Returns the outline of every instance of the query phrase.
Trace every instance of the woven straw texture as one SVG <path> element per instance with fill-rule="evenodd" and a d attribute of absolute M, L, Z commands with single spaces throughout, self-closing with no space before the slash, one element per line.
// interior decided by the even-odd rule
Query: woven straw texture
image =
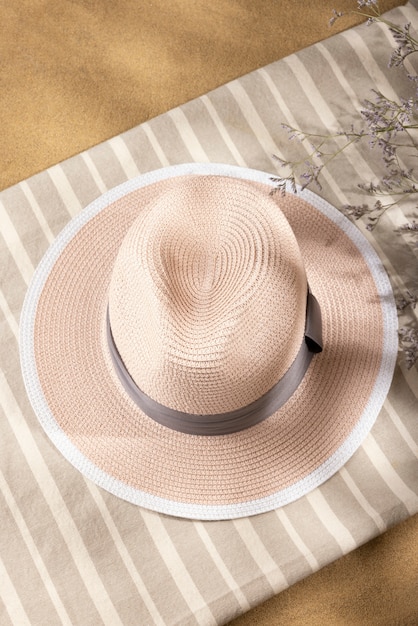
<path fill-rule="evenodd" d="M 293 501 L 331 476 L 352 455 L 373 424 L 390 385 L 397 348 L 397 320 L 389 283 L 375 253 L 350 222 L 324 203 L 310 195 L 319 210 L 298 197 L 269 196 L 270 185 L 259 188 L 218 174 L 234 175 L 235 168 L 200 165 L 197 172 L 214 169 L 218 176 L 179 176 L 183 168 L 174 168 L 175 179 L 169 177 L 170 168 L 150 175 L 163 181 L 145 186 L 148 177 L 131 181 L 127 190 L 138 185 L 138 190 L 123 195 L 124 186 L 110 193 L 122 196 L 108 206 L 104 197 L 70 224 L 47 254 L 29 290 L 21 322 L 22 363 L 30 397 L 39 418 L 58 447 L 77 468 L 111 492 L 152 509 L 181 516 L 220 519 L 258 513 Z M 117 344 L 128 370 L 140 388 L 158 402 L 174 409 L 194 413 L 222 413 L 249 404 L 269 390 L 282 377 L 300 348 L 304 327 L 307 279 L 321 305 L 325 349 L 314 361 L 297 390 L 283 407 L 259 425 L 233 434 L 214 437 L 194 437 L 160 426 L 141 412 L 119 386 L 109 360 L 104 328 L 108 301 Z M 219 320 L 206 324 L 207 296 L 200 307 L 186 308 L 188 289 L 179 290 L 176 281 L 186 283 L 190 249 L 196 254 L 196 240 L 184 214 L 191 214 L 204 239 L 198 242 L 198 264 L 205 269 L 204 285 L 218 275 L 215 265 L 199 258 L 220 249 L 214 228 L 231 238 L 231 220 L 235 239 L 246 228 L 247 254 L 235 253 L 239 272 L 232 261 L 215 283 L 222 296 L 232 278 L 228 307 Z M 198 211 L 203 211 L 212 233 L 208 233 Z M 232 332 L 226 333 L 225 320 L 233 319 Z M 256 272 L 252 271 L 250 250 L 257 261 Z M 214 344 L 217 351 L 207 367 L 207 352 L 210 359 Z M 185 341 L 183 328 L 189 321 L 189 333 Z M 210 302 L 218 310 L 217 293 Z M 249 178 L 263 175 L 249 172 Z"/>
<path fill-rule="evenodd" d="M 414 560 L 413 546 L 403 560 L 395 550 L 403 545 L 399 534 L 389 533 L 394 543 L 382 568 L 390 583 L 370 610 L 369 598 L 378 594 L 372 549 L 360 551 L 361 566 L 369 567 L 370 580 L 358 591 L 347 574 L 341 594 L 336 592 L 337 563 L 310 578 L 314 581 L 325 572 L 326 587 L 293 584 L 344 555 L 346 564 L 358 563 L 352 550 L 418 511 L 417 460 L 417 374 L 398 365 L 391 391 L 371 433 L 346 466 L 322 487 L 289 506 L 250 519 L 222 522 L 202 523 L 178 520 L 137 508 L 95 487 L 60 456 L 42 432 L 25 395 L 17 355 L 18 322 L 23 298 L 33 272 L 47 248 L 66 223 L 99 194 L 137 174 L 172 163 L 203 160 L 234 163 L 267 171 L 272 170 L 271 152 L 283 153 L 288 144 L 280 129 L 280 121 L 301 124 L 307 119 L 321 131 L 337 120 L 350 119 L 358 103 L 355 99 L 373 86 L 392 93 L 402 91 L 402 80 L 392 80 L 385 52 L 379 45 L 380 37 L 372 28 L 357 28 L 258 71 L 42 173 L 1 193 L 2 350 L 1 401 L 2 419 L 1 480 L 2 504 L 0 609 L 2 622 L 6 624 L 156 624 L 223 624 L 284 589 L 279 618 L 282 622 L 296 608 L 297 588 L 307 590 L 313 606 L 321 595 L 323 611 L 310 614 L 308 624 L 389 623 L 413 624 L 416 619 L 413 586 L 401 576 Z M 393 229 L 408 217 L 393 211 L 373 234 L 365 233 L 384 261 L 396 290 L 411 286 L 416 260 L 393 234 Z M 360 155 L 356 148 L 340 166 L 333 167 L 321 193 L 335 206 L 357 199 L 352 183 L 378 167 L 369 152 Z M 417 25 L 417 14 L 412 3 L 396 11 L 393 17 Z M 388 546 L 387 533 L 368 545 Z M 393 571 L 402 582 L 397 586 Z"/>
<path fill-rule="evenodd" d="M 304 329 L 307 285 L 303 262 L 296 240 L 286 219 L 268 193 L 259 193 L 243 181 L 198 177 L 175 185 L 137 219 L 123 240 L 112 274 L 109 301 L 111 328 L 118 350 L 129 372 L 140 389 L 159 403 L 179 411 L 196 414 L 224 413 L 248 405 L 266 393 L 288 370 L 300 348 Z"/>

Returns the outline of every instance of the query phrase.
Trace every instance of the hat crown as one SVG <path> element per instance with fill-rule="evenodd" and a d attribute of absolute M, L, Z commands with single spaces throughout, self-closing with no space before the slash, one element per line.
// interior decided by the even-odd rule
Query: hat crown
<path fill-rule="evenodd" d="M 265 191 L 247 183 L 220 176 L 196 176 L 174 180 L 168 191 L 142 211 L 125 236 L 115 262 L 109 290 L 109 316 L 114 341 L 127 370 L 139 388 L 154 400 L 170 408 L 192 414 L 215 414 L 234 410 L 257 400 L 282 378 L 296 357 L 304 336 L 307 283 L 302 259 L 293 231 L 277 204 Z"/>

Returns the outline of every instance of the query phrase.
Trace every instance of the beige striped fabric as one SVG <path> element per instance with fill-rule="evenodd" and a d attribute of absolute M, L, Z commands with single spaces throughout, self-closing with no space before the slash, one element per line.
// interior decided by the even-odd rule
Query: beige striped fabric
<path fill-rule="evenodd" d="M 319 488 L 290 505 L 262 515 L 230 521 L 200 522 L 160 515 L 122 501 L 89 482 L 58 453 L 43 432 L 31 408 L 23 386 L 18 355 L 19 312 L 33 271 L 51 242 L 68 221 L 99 194 L 134 176 L 163 166 L 193 161 L 228 163 L 277 173 L 273 154 L 288 156 L 303 147 L 289 145 L 282 122 L 320 132 L 337 130 L 352 119 L 360 101 L 374 87 L 394 96 L 403 92 L 406 80 L 387 68 L 387 48 L 381 46 L 380 26 L 354 28 L 252 73 L 116 137 L 0 193 L 0 327 L 1 331 L 0 414 L 0 624 L 5 625 L 192 625 L 223 624 L 374 537 L 392 525 L 418 512 L 418 378 L 416 369 L 408 371 L 400 361 L 389 396 L 371 433 L 345 467 Z M 394 230 L 415 212 L 413 204 L 405 210 L 391 210 L 372 234 L 359 225 L 384 261 L 396 292 L 411 288 L 418 264 L 413 249 Z M 367 180 L 380 169 L 376 154 L 355 147 L 328 168 L 321 195 L 336 206 L 361 199 L 352 181 Z M 418 25 L 418 9 L 412 3 L 391 12 L 393 19 Z"/>

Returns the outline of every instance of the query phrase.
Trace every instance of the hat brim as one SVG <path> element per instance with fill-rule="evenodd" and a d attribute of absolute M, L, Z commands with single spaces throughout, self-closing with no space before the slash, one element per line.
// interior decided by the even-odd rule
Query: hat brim
<path fill-rule="evenodd" d="M 389 389 L 397 356 L 397 316 L 391 286 L 381 261 L 361 232 L 332 206 L 311 192 L 273 196 L 288 220 L 296 236 L 303 257 L 310 287 L 320 303 L 323 321 L 324 350 L 314 358 L 300 387 L 282 408 L 260 424 L 235 434 L 210 437 L 182 434 L 158 424 L 141 412 L 124 390 L 112 368 L 106 341 L 106 313 L 108 288 L 116 253 L 132 221 L 178 177 L 210 175 L 238 178 L 269 192 L 272 185 L 269 175 L 258 171 L 217 164 L 187 164 L 154 171 L 122 184 L 97 199 L 68 224 L 44 256 L 29 287 L 22 312 L 20 345 L 22 369 L 29 398 L 43 428 L 62 454 L 85 476 L 115 495 L 146 508 L 181 517 L 203 519 L 228 519 L 261 513 L 289 503 L 314 489 L 338 471 L 359 447 L 375 421 Z"/>

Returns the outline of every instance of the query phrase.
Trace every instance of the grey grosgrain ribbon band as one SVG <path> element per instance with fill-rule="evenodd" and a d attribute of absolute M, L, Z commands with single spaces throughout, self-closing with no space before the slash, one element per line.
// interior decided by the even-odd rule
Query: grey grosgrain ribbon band
<path fill-rule="evenodd" d="M 165 406 L 155 401 L 137 387 L 126 368 L 114 342 L 110 324 L 109 313 L 107 311 L 107 339 L 114 368 L 123 386 L 128 394 L 144 413 L 157 422 L 169 428 L 183 433 L 195 435 L 221 435 L 230 434 L 253 426 L 267 418 L 283 406 L 296 390 L 301 382 L 309 366 L 314 354 L 322 351 L 322 324 L 320 306 L 313 294 L 308 290 L 306 311 L 305 338 L 295 359 L 290 367 L 281 379 L 265 394 L 247 406 L 228 412 L 219 414 L 203 415 L 185 413 Z"/>

